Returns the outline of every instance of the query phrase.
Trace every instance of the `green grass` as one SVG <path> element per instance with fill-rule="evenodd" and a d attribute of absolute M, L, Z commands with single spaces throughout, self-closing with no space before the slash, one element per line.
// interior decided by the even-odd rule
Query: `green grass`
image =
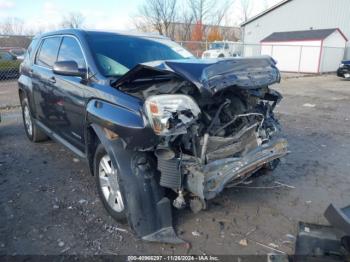
<path fill-rule="evenodd" d="M 19 69 L 19 65 L 20 67 L 21 62 L 20 60 L 6 61 L 1 61 L 0 59 L 0 71 L 1 71 L 17 70 L 18 71 Z"/>

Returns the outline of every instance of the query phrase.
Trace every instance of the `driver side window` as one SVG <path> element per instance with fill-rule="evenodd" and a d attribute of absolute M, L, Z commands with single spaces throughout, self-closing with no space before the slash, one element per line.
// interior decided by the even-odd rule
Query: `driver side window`
<path fill-rule="evenodd" d="M 57 61 L 75 61 L 78 65 L 79 69 L 86 69 L 86 63 L 81 49 L 80 46 L 75 38 L 71 37 L 67 37 L 65 36 L 62 41 L 58 55 L 58 57 Z"/>

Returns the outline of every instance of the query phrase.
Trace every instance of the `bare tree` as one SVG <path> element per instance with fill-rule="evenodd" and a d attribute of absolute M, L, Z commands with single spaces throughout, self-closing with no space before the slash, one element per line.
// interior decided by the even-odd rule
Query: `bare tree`
<path fill-rule="evenodd" d="M 246 22 L 249 18 L 251 16 L 252 10 L 252 1 L 250 0 L 240 0 L 242 15 L 242 22 Z"/>
<path fill-rule="evenodd" d="M 8 35 L 22 35 L 24 32 L 24 23 L 21 19 L 14 17 L 8 17 L 1 23 L 0 24 L 0 33 Z"/>
<path fill-rule="evenodd" d="M 231 6 L 233 5 L 234 1 L 235 0 L 227 0 L 225 1 L 221 1 L 221 5 L 216 5 L 216 9 L 213 10 L 213 14 L 211 16 L 212 18 L 210 24 L 218 26 L 221 25 L 222 22 L 224 18 L 227 14 Z"/>
<path fill-rule="evenodd" d="M 139 9 L 139 13 L 140 19 L 136 22 L 135 26 L 140 30 L 144 31 L 149 28 L 149 26 L 160 34 L 173 38 L 174 36 L 174 23 L 176 20 L 177 12 L 176 14 L 177 0 L 146 0 L 143 4 Z"/>
<path fill-rule="evenodd" d="M 201 24 L 205 23 L 208 18 L 212 12 L 215 8 L 215 4 L 216 5 L 218 1 L 216 0 L 188 0 L 189 6 L 192 12 L 195 22 L 195 23 L 199 23 Z"/>
<path fill-rule="evenodd" d="M 192 31 L 192 27 L 194 23 L 194 19 L 193 15 L 189 12 L 184 12 L 183 16 L 182 17 L 182 21 L 179 32 L 179 38 L 184 41 L 187 41 L 191 39 Z"/>
<path fill-rule="evenodd" d="M 227 12 L 234 1 L 235 0 L 226 0 L 222 1 L 212 0 L 187 0 L 188 2 L 189 7 L 193 15 L 195 23 L 207 24 L 216 25 L 220 25 Z"/>
<path fill-rule="evenodd" d="M 67 15 L 63 17 L 61 24 L 62 27 L 67 28 L 82 28 L 84 25 L 85 18 L 81 13 L 77 12 L 72 12 Z"/>

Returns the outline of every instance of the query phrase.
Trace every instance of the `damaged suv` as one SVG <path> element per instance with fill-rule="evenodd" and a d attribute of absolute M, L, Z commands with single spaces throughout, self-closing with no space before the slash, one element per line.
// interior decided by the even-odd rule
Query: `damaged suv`
<path fill-rule="evenodd" d="M 162 36 L 135 35 L 71 29 L 44 34 L 33 39 L 20 69 L 19 92 L 26 134 L 31 141 L 36 142 L 51 138 L 63 144 L 79 156 L 86 159 L 92 174 L 96 177 L 98 192 L 105 207 L 115 219 L 127 221 L 138 237 L 144 240 L 177 243 L 183 242 L 176 235 L 172 225 L 171 207 L 182 208 L 189 206 L 195 213 L 206 208 L 208 200 L 213 199 L 226 188 L 241 183 L 262 168 L 274 168 L 282 157 L 287 154 L 287 142 L 281 135 L 279 122 L 272 112 L 283 96 L 268 86 L 280 82 L 280 74 L 273 59 L 269 57 L 235 58 L 218 60 L 198 60 L 179 45 Z"/>

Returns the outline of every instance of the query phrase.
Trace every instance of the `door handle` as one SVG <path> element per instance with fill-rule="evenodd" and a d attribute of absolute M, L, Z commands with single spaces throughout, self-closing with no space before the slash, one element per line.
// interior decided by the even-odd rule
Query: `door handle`
<path fill-rule="evenodd" d="M 48 81 L 48 82 L 53 84 L 56 83 L 56 80 L 54 76 L 53 76 L 49 78 Z"/>

